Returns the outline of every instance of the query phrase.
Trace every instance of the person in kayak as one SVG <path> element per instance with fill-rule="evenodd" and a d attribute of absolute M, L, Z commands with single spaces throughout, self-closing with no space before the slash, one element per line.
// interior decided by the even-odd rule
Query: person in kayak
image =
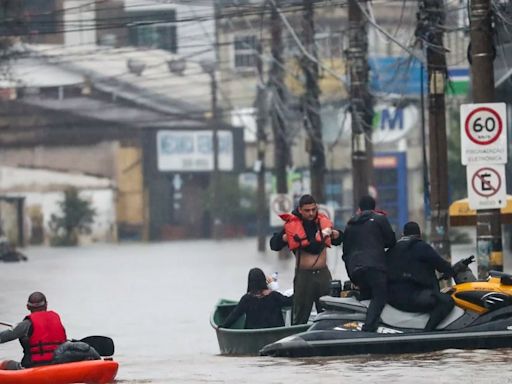
<path fill-rule="evenodd" d="M 280 327 L 285 325 L 282 312 L 283 307 L 291 306 L 293 301 L 292 297 L 287 297 L 276 291 L 271 290 L 268 286 L 268 280 L 263 271 L 258 268 L 252 268 L 248 274 L 247 293 L 242 296 L 238 304 L 218 328 L 228 328 L 232 325 L 244 314 L 246 315 L 245 324 L 245 329 L 256 329 L 263 328 Z"/>
<path fill-rule="evenodd" d="M 56 312 L 47 310 L 47 301 L 45 295 L 40 292 L 33 292 L 29 297 L 26 306 L 31 313 L 28 315 L 12 329 L 6 330 L 0 333 L 0 344 L 19 339 L 22 346 L 24 355 L 21 362 L 10 360 L 5 361 L 1 363 L 0 369 L 11 370 L 16 370 L 50 364 L 52 363 L 54 352 L 62 343 L 66 342 L 67 336 L 59 315 Z"/>
<path fill-rule="evenodd" d="M 329 294 L 330 288 L 331 274 L 327 267 L 327 257 L 326 247 L 333 245 L 340 245 L 342 241 L 342 230 L 334 229 L 332 222 L 324 215 L 318 212 L 318 206 L 313 196 L 306 194 L 299 199 L 298 207 L 289 214 L 279 215 L 285 222 L 283 230 L 274 234 L 270 240 L 270 248 L 275 251 L 279 251 L 286 246 L 294 253 L 296 260 L 294 283 L 293 324 L 307 324 L 314 302 L 317 312 L 321 311 L 319 297 Z"/>
<path fill-rule="evenodd" d="M 421 239 L 421 233 L 419 225 L 415 222 L 408 222 L 403 229 L 403 235 L 394 247 L 387 252 L 387 259 L 389 304 L 398 309 L 409 312 L 430 312 L 430 317 L 425 327 L 425 331 L 432 331 L 451 311 L 455 304 L 450 295 L 440 292 L 436 271 L 452 277 L 454 272 L 450 263 L 442 258 L 432 247 Z"/>
<path fill-rule="evenodd" d="M 365 322 L 362 328 L 363 331 L 372 332 L 377 331 L 380 315 L 387 301 L 386 265 L 385 258 L 385 249 L 393 247 L 396 242 L 395 234 L 385 215 L 380 211 L 375 210 L 376 203 L 374 198 L 368 195 L 362 197 L 359 202 L 359 208 L 356 214 L 348 222 L 344 232 L 343 251 L 343 258 L 349 278 L 360 290 L 360 300 L 371 299 L 367 312 Z"/>

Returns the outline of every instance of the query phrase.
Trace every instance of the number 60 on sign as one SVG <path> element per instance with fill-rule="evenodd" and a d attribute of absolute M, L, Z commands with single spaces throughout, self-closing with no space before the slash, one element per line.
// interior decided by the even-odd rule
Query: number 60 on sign
<path fill-rule="evenodd" d="M 460 113 L 461 133 L 461 160 L 463 165 L 474 164 L 503 164 L 507 162 L 507 135 L 506 131 L 507 127 L 506 103 L 483 103 L 481 104 L 467 104 L 461 105 Z"/>

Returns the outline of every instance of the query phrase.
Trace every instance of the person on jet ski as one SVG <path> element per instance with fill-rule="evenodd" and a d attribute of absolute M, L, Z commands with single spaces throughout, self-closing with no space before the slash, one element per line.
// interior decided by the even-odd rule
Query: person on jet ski
<path fill-rule="evenodd" d="M 290 213 L 280 215 L 284 222 L 284 229 L 274 234 L 270 240 L 270 248 L 275 251 L 279 251 L 286 246 L 293 252 L 296 258 L 296 265 L 294 283 L 293 318 L 293 324 L 304 324 L 308 322 L 313 304 L 314 302 L 317 312 L 321 311 L 319 298 L 330 293 L 331 274 L 327 266 L 327 258 L 326 247 L 342 244 L 343 231 L 333 228 L 333 224 L 328 217 L 318 212 L 318 206 L 313 196 L 306 194 L 299 199 L 298 207 Z"/>
<path fill-rule="evenodd" d="M 381 212 L 375 210 L 376 203 L 374 198 L 368 195 L 360 199 L 358 212 L 349 220 L 345 229 L 343 247 L 343 258 L 349 278 L 360 290 L 360 300 L 372 299 L 367 311 L 365 323 L 362 328 L 363 331 L 372 332 L 377 331 L 380 315 L 387 301 L 387 291 L 386 272 L 385 249 L 394 246 L 396 241 L 395 233 L 385 215 Z"/>
<path fill-rule="evenodd" d="M 449 262 L 445 260 L 428 244 L 421 239 L 420 226 L 415 222 L 409 222 L 404 225 L 403 234 L 395 246 L 387 252 L 388 288 L 388 303 L 398 309 L 409 312 L 430 312 L 430 317 L 425 327 L 425 331 L 432 331 L 453 309 L 454 303 L 450 295 L 440 292 L 438 281 L 435 270 L 449 276 L 453 276 L 454 272 Z"/>

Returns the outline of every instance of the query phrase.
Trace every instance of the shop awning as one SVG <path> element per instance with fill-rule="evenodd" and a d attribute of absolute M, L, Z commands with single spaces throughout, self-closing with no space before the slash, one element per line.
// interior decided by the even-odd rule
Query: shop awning
<path fill-rule="evenodd" d="M 476 210 L 470 209 L 469 204 L 468 198 L 458 200 L 452 203 L 449 208 L 450 226 L 472 226 L 476 225 Z M 507 205 L 501 209 L 501 220 L 502 224 L 512 224 L 512 195 L 507 195 Z"/>

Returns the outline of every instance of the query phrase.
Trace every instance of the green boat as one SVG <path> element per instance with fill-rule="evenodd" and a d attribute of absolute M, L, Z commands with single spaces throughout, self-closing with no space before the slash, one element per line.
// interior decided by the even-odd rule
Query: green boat
<path fill-rule="evenodd" d="M 218 341 L 221 354 L 226 355 L 259 355 L 259 351 L 266 345 L 270 344 L 285 337 L 306 331 L 312 324 L 293 325 L 289 325 L 282 327 L 255 329 L 244 329 L 245 316 L 241 316 L 231 328 L 224 328 L 216 329 L 217 325 L 222 323 L 239 302 L 234 300 L 221 299 L 217 304 L 210 318 L 210 324 L 216 331 Z M 283 310 L 283 315 L 285 319 L 285 324 L 289 324 L 289 320 L 291 316 L 291 308 Z"/>

